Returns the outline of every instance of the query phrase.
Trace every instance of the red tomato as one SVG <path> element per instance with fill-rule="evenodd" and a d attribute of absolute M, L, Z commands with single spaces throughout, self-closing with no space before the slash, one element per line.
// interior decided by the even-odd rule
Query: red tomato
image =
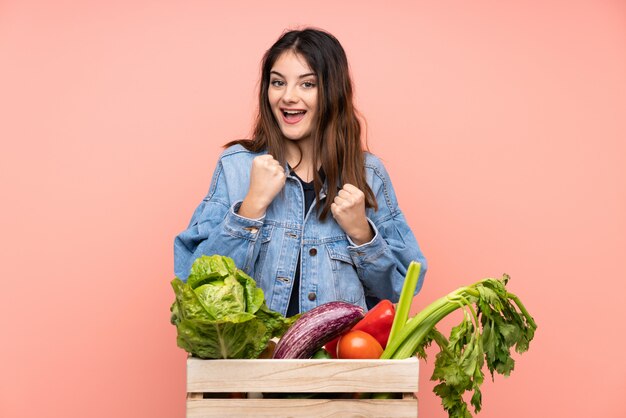
<path fill-rule="evenodd" d="M 383 349 L 379 342 L 372 336 L 363 331 L 357 330 L 352 330 L 340 337 L 337 347 L 337 356 L 341 359 L 378 359 L 382 353 Z"/>

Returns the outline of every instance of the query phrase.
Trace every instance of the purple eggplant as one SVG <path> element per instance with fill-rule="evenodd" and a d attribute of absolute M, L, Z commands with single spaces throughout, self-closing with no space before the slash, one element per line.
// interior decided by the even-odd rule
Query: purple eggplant
<path fill-rule="evenodd" d="M 303 314 L 285 333 L 279 341 L 273 355 L 274 359 L 300 359 L 309 358 L 320 348 L 349 329 L 364 317 L 364 310 L 360 306 L 340 301 L 336 301 L 323 304 Z"/>

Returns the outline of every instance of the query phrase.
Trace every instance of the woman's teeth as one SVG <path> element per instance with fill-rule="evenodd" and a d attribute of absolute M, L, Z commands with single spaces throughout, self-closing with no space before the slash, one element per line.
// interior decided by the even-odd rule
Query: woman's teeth
<path fill-rule="evenodd" d="M 291 115 L 305 114 L 305 111 L 283 111 L 283 114 L 287 117 Z"/>

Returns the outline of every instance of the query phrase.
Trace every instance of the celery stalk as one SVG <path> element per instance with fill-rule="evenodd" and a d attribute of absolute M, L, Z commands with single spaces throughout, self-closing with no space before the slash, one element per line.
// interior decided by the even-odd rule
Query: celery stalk
<path fill-rule="evenodd" d="M 411 307 L 414 294 L 417 284 L 421 269 L 421 264 L 414 261 L 409 264 L 398 303 L 396 306 L 396 312 L 388 340 L 388 342 L 393 341 L 403 328 L 407 321 L 409 312 Z"/>

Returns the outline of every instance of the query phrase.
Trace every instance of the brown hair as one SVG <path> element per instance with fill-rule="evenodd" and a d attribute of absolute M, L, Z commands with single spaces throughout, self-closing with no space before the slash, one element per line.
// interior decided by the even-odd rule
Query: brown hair
<path fill-rule="evenodd" d="M 314 143 L 313 159 L 320 162 L 328 184 L 327 199 L 319 215 L 322 220 L 326 218 L 330 210 L 330 206 L 339 191 L 335 185 L 352 184 L 364 192 L 367 206 L 377 209 L 377 203 L 374 195 L 365 178 L 364 151 L 361 140 L 361 124 L 358 118 L 358 113 L 353 103 L 353 89 L 346 54 L 338 40 L 333 35 L 321 30 L 309 28 L 302 30 L 294 30 L 284 33 L 263 56 L 259 97 L 259 108 L 252 139 L 229 142 L 226 146 L 240 144 L 250 151 L 255 152 L 266 150 L 283 165 L 285 161 L 284 138 L 270 107 L 268 97 L 271 69 L 278 58 L 285 52 L 291 50 L 304 58 L 317 77 L 318 83 L 317 120 L 312 132 Z M 322 182 L 319 173 L 314 171 L 314 186 L 317 197 L 322 187 Z"/>

